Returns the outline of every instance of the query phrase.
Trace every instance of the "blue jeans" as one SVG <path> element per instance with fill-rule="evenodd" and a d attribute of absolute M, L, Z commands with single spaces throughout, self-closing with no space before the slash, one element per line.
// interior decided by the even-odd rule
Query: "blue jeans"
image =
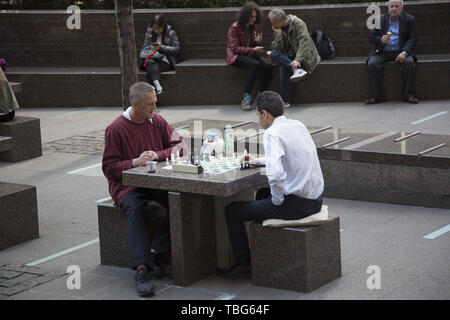
<path fill-rule="evenodd" d="M 287 55 L 279 51 L 275 50 L 270 53 L 270 58 L 279 65 L 280 69 L 280 94 L 284 102 L 288 102 L 290 94 L 290 79 L 289 79 L 292 74 L 292 69 L 290 65 L 292 60 L 287 57 Z"/>

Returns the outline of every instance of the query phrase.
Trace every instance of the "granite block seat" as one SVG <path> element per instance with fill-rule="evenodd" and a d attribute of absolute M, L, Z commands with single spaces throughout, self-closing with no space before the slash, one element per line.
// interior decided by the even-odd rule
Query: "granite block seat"
<path fill-rule="evenodd" d="M 97 205 L 98 213 L 99 236 L 100 242 L 100 252 L 101 264 L 122 267 L 130 267 L 130 261 L 128 251 L 128 244 L 126 234 L 126 217 L 122 210 L 116 207 L 112 201 L 105 201 Z M 150 201 L 148 205 L 149 214 L 147 224 L 150 241 L 158 229 L 160 223 L 165 214 L 166 209 L 160 206 L 158 203 Z"/>
<path fill-rule="evenodd" d="M 36 186 L 0 182 L 0 250 L 34 239 L 39 237 L 38 214 L 36 190 Z"/>
<path fill-rule="evenodd" d="M 97 68 L 36 67 L 18 68 L 10 67 L 7 76 L 15 81 L 26 82 L 26 93 L 18 96 L 21 107 L 87 107 L 116 106 L 121 104 L 120 71 L 119 67 Z M 226 65 L 223 58 L 213 59 L 188 59 L 180 62 L 175 71 L 167 71 L 160 76 L 165 93 L 158 96 L 158 105 L 163 106 L 204 105 L 240 105 L 246 80 L 246 70 Z M 339 57 L 321 62 L 316 70 L 301 83 L 292 85 L 291 96 L 291 103 L 350 102 L 355 101 L 362 102 L 370 96 L 369 82 L 365 62 L 366 56 L 356 56 L 354 57 Z M 450 54 L 435 54 L 433 55 L 419 55 L 416 78 L 417 96 L 422 100 L 450 99 L 450 93 L 447 89 L 447 85 L 450 81 Z M 395 63 L 387 63 L 384 74 L 387 100 L 401 100 L 401 75 Z M 279 73 L 276 68 L 269 88 L 279 92 Z M 139 81 L 147 81 L 145 72 L 139 71 Z"/>
<path fill-rule="evenodd" d="M 340 277 L 341 273 L 341 257 L 339 217 L 328 216 L 328 220 L 310 226 L 294 227 L 265 227 L 259 222 L 252 222 L 249 226 L 249 241 L 251 254 L 252 280 L 253 285 L 268 287 L 293 291 L 308 293 Z"/>
<path fill-rule="evenodd" d="M 42 148 L 40 126 L 40 119 L 31 117 L 15 116 L 12 120 L 5 122 L 0 122 L 0 136 L 11 137 L 11 143 L 12 147 L 7 150 L 2 151 L 0 150 L 0 161 L 7 162 L 16 162 L 33 158 L 38 157 L 42 155 Z"/>
<path fill-rule="evenodd" d="M 4 151 L 10 150 L 12 148 L 11 137 L 8 137 L 0 136 L 0 153 Z"/>

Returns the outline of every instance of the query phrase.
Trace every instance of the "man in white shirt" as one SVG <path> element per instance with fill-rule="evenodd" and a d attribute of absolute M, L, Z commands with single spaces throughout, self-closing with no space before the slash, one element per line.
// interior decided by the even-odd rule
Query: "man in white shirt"
<path fill-rule="evenodd" d="M 283 101 L 278 93 L 271 91 L 266 91 L 257 96 L 255 101 L 256 111 L 261 126 L 266 129 L 263 138 L 265 157 L 257 159 L 249 154 L 243 161 L 252 165 L 265 166 L 270 189 L 266 187 L 257 191 L 256 200 L 234 202 L 227 206 L 225 210 L 229 234 L 235 259 L 235 264 L 227 270 L 221 270 L 228 277 L 244 277 L 250 275 L 250 251 L 244 221 L 272 219 L 297 220 L 319 212 L 322 206 L 322 195 L 324 188 L 324 181 L 315 145 L 307 129 L 300 121 L 288 119 L 283 115 L 284 110 Z"/>

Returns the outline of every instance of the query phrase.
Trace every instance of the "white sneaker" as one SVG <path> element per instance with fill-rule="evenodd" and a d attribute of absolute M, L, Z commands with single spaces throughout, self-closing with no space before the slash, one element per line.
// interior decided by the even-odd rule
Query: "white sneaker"
<path fill-rule="evenodd" d="M 290 108 L 291 106 L 289 102 L 284 102 L 284 106 L 285 110 L 286 108 Z"/>
<path fill-rule="evenodd" d="M 294 69 L 293 74 L 290 78 L 291 82 L 296 82 L 302 79 L 303 78 L 307 75 L 307 72 L 301 68 L 296 68 L 298 69 Z"/>

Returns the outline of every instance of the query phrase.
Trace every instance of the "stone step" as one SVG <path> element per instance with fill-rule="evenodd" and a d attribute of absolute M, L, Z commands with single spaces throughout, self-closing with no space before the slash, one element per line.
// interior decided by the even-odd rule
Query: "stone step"
<path fill-rule="evenodd" d="M 114 10 L 81 10 L 81 29 L 69 30 L 65 23 L 69 16 L 65 10 L 43 11 L 4 11 L 0 13 L 3 28 L 2 41 L 2 55 L 10 67 L 60 66 L 79 67 L 112 67 L 119 66 L 119 58 L 115 14 Z M 226 51 L 227 31 L 241 8 L 220 8 L 218 9 L 192 9 L 134 10 L 134 21 L 137 51 L 139 51 L 143 43 L 147 25 L 154 14 L 164 11 L 167 20 L 177 32 L 181 43 L 181 50 L 179 54 L 179 61 L 190 59 L 224 59 Z M 309 31 L 320 29 L 329 35 L 335 46 L 337 56 L 364 56 L 369 53 L 371 46 L 368 42 L 369 31 L 365 23 L 370 15 L 366 13 L 369 3 L 359 4 L 285 6 L 286 12 L 297 15 L 306 22 Z M 450 1 L 434 0 L 433 2 L 425 1 L 408 1 L 405 5 L 404 11 L 416 17 L 418 33 L 417 54 L 447 54 L 450 46 L 449 28 L 450 12 Z M 266 16 L 272 7 L 262 7 L 262 29 L 265 47 L 269 48 L 273 37 L 273 32 Z M 380 4 L 381 12 L 387 12 L 386 4 Z M 37 31 L 30 33 L 30 29 Z"/>
<path fill-rule="evenodd" d="M 22 90 L 22 84 L 20 83 L 14 82 L 10 82 L 10 85 L 12 89 L 15 94 L 20 93 Z"/>
<path fill-rule="evenodd" d="M 120 72 L 119 68 L 9 68 L 8 78 L 25 84 L 24 92 L 18 97 L 21 107 L 88 107 L 117 106 L 121 105 Z M 190 105 L 233 105 L 240 104 L 247 75 L 246 70 L 226 65 L 222 59 L 191 59 L 178 64 L 176 72 L 172 71 L 162 74 L 161 80 L 165 93 L 157 97 L 159 106 Z M 370 94 L 368 77 L 365 63 L 366 57 L 341 57 L 321 62 L 316 70 L 303 81 L 292 85 L 291 103 L 349 102 L 356 101 L 364 101 Z M 417 95 L 420 100 L 450 99 L 450 93 L 447 88 L 450 81 L 450 54 L 440 55 L 419 55 L 416 79 Z M 386 99 L 391 100 L 401 100 L 401 79 L 400 72 L 394 63 L 387 63 L 385 70 L 385 79 Z M 279 73 L 276 69 L 269 89 L 279 92 Z M 139 77 L 140 81 L 146 81 L 145 72 L 140 72 Z"/>

